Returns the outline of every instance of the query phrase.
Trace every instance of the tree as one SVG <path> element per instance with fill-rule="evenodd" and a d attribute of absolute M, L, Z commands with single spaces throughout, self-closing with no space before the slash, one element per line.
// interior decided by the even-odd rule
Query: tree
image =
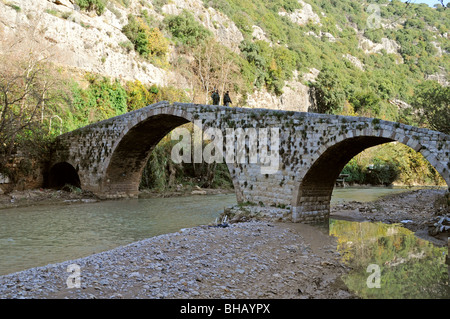
<path fill-rule="evenodd" d="M 414 94 L 414 99 L 412 104 L 419 122 L 419 124 L 424 124 L 433 129 L 450 135 L 450 87 L 443 87 L 436 81 L 429 80 L 424 82 L 415 89 Z"/>
<path fill-rule="evenodd" d="M 213 89 L 219 89 L 221 97 L 225 91 L 237 89 L 244 91 L 246 86 L 242 77 L 241 70 L 238 60 L 234 53 L 227 48 L 221 45 L 215 41 L 211 40 L 193 49 L 192 56 L 193 54 L 194 59 L 190 66 L 192 72 L 197 80 L 202 92 L 205 94 L 204 97 L 205 104 L 210 104 L 211 100 L 210 96 Z M 203 97 L 201 101 L 203 104 Z"/>
<path fill-rule="evenodd" d="M 46 107 L 54 101 L 59 93 L 57 89 L 57 81 L 55 77 L 51 72 L 46 62 L 46 57 L 41 54 L 40 56 L 31 52 L 24 56 L 21 56 L 16 53 L 0 56 L 0 168 L 4 168 L 8 160 L 18 147 L 21 142 L 30 140 L 40 137 L 46 115 Z"/>
<path fill-rule="evenodd" d="M 76 3 L 82 10 L 91 11 L 96 10 L 94 11 L 98 14 L 96 15 L 100 15 L 104 12 L 105 8 L 105 4 L 104 0 L 77 0 Z"/>
<path fill-rule="evenodd" d="M 122 32 L 124 33 L 134 46 L 135 50 L 142 56 L 150 60 L 155 57 L 160 59 L 165 62 L 169 44 L 167 40 L 159 29 L 150 27 L 140 18 L 136 18 L 132 15 L 128 15 L 128 23 L 122 28 Z M 156 60 L 152 62 L 158 62 L 157 58 Z"/>
<path fill-rule="evenodd" d="M 312 88 L 311 93 L 315 101 L 315 105 L 317 113 L 326 113 L 330 114 L 335 113 L 341 111 L 344 105 L 345 99 L 345 93 L 342 85 L 342 81 L 335 70 L 328 68 L 324 68 L 319 74 L 315 82 L 310 84 L 311 89 Z"/>
<path fill-rule="evenodd" d="M 41 44 L 24 37 L 16 37 L 12 39 L 5 39 L 3 52 L 0 56 L 0 172 L 4 175 L 9 177 L 12 182 L 5 191 L 10 191 L 19 183 L 29 178 L 37 178 L 38 172 L 42 167 L 43 162 L 47 160 L 50 150 L 50 142 L 55 134 L 60 134 L 64 129 L 64 120 L 59 116 L 64 108 L 68 108 L 67 98 L 69 93 L 65 85 L 64 77 L 55 66 L 48 62 L 51 57 L 52 47 L 43 47 Z"/>
<path fill-rule="evenodd" d="M 381 100 L 378 95 L 371 91 L 360 91 L 362 92 L 357 92 L 350 97 L 349 100 L 353 107 L 355 112 L 362 114 L 366 116 L 376 117 L 380 115 L 380 106 Z"/>

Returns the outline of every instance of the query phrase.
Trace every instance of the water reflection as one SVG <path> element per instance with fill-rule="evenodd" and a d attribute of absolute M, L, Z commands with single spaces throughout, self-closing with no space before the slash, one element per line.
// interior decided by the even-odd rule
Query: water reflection
<path fill-rule="evenodd" d="M 445 263 L 445 256 L 449 250 L 445 247 L 438 247 L 429 242 L 416 237 L 413 232 L 398 225 L 389 225 L 381 223 L 359 222 L 353 222 L 341 220 L 330 220 L 330 234 L 337 237 L 338 250 L 341 254 L 343 261 L 352 267 L 352 271 L 342 279 L 350 289 L 362 298 L 393 298 L 397 299 L 422 298 L 450 298 L 450 290 L 448 283 L 447 265 Z M 372 264 L 379 266 L 380 271 L 380 288 L 369 288 L 367 284 L 368 277 L 372 275 L 372 271 L 367 272 L 367 267 Z"/>

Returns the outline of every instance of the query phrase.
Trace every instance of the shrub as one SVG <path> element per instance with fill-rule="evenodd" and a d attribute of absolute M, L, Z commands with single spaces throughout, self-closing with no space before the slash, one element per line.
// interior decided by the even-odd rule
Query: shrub
<path fill-rule="evenodd" d="M 171 15 L 166 17 L 163 22 L 171 33 L 174 38 L 178 41 L 185 45 L 192 47 L 197 45 L 212 36 L 212 33 L 195 20 L 194 16 L 190 12 L 183 10 L 182 14 L 178 15 Z"/>
<path fill-rule="evenodd" d="M 96 15 L 100 15 L 104 12 L 105 8 L 105 4 L 104 0 L 77 0 L 76 3 L 81 9 L 87 11 L 91 11 L 96 10 L 94 11 L 98 14 Z"/>
<path fill-rule="evenodd" d="M 132 43 L 136 51 L 141 55 L 146 58 L 150 58 L 154 57 L 165 58 L 165 56 L 168 52 L 168 44 L 169 44 L 167 40 L 158 28 L 150 28 L 141 18 L 136 18 L 132 15 L 128 15 L 128 24 L 123 27 L 122 31 Z"/>

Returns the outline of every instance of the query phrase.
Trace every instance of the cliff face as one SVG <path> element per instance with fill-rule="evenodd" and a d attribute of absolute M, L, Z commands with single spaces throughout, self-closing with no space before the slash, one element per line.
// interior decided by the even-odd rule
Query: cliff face
<path fill-rule="evenodd" d="M 131 7 L 126 10 L 120 7 L 114 7 L 114 13 L 107 9 L 101 16 L 83 13 L 69 0 L 20 0 L 20 11 L 0 2 L 0 37 L 8 40 L 0 42 L 0 51 L 7 50 L 7 46 L 12 43 L 16 44 L 20 40 L 21 44 L 20 49 L 25 50 L 31 42 L 35 50 L 44 51 L 50 56 L 50 60 L 60 65 L 78 70 L 103 74 L 115 78 L 121 78 L 127 80 L 137 79 L 145 83 L 154 83 L 160 85 L 168 85 L 177 77 L 174 73 L 157 67 L 139 58 L 133 50 L 129 52 L 120 45 L 128 40 L 121 30 L 127 22 L 127 14 L 133 12 L 136 7 Z"/>
<path fill-rule="evenodd" d="M 6 50 L 8 44 L 15 42 L 19 39 L 35 42 L 36 46 L 49 52 L 53 62 L 69 67 L 106 75 L 115 78 L 121 78 L 127 80 L 137 79 L 144 83 L 152 83 L 163 86 L 180 82 L 179 74 L 159 68 L 140 58 L 135 51 L 128 52 L 123 45 L 129 40 L 121 31 L 123 26 L 128 23 L 127 14 L 140 15 L 141 10 L 146 9 L 152 17 L 160 21 L 164 17 L 151 7 L 151 1 L 147 3 L 150 7 L 141 5 L 139 1 L 130 1 L 128 8 L 116 5 L 110 2 L 102 15 L 98 16 L 94 13 L 81 12 L 74 0 L 22 0 L 17 2 L 16 7 L 0 2 L 0 37 L 10 40 L 0 42 L 0 52 Z M 219 42 L 235 50 L 243 39 L 242 35 L 232 21 L 222 14 L 211 8 L 206 9 L 200 0 L 177 0 L 163 6 L 161 12 L 167 14 L 179 14 L 184 9 L 190 11 L 206 27 L 214 33 Z"/>
<path fill-rule="evenodd" d="M 32 49 L 38 52 L 44 52 L 50 60 L 74 73 L 91 72 L 125 80 L 138 80 L 145 84 L 155 84 L 159 86 L 172 86 L 192 91 L 191 81 L 183 76 L 181 71 L 177 69 L 175 62 L 179 57 L 174 45 L 169 45 L 168 67 L 159 67 L 143 58 L 134 50 L 130 48 L 130 42 L 121 29 L 127 24 L 129 15 L 141 16 L 144 11 L 154 21 L 161 22 L 166 15 L 178 15 L 185 10 L 189 11 L 198 22 L 213 33 L 217 41 L 237 53 L 244 36 L 231 18 L 213 6 L 213 1 L 208 2 L 201 0 L 109 0 L 104 11 L 100 16 L 93 12 L 82 11 L 76 4 L 77 0 L 0 0 L 0 53 L 10 50 L 14 44 L 14 50 L 26 51 Z M 277 15 L 302 28 L 303 34 L 323 42 L 339 43 L 347 39 L 338 33 L 349 27 L 354 30 L 357 38 L 357 45 L 338 55 L 363 72 L 367 72 L 365 57 L 376 54 L 392 54 L 397 64 L 404 64 L 400 44 L 394 40 L 384 37 L 377 43 L 370 41 L 351 19 L 333 26 L 328 22 L 336 18 L 325 12 L 313 1 L 297 0 L 302 8 L 286 12 L 282 7 Z M 277 96 L 264 89 L 256 89 L 244 99 L 247 107 L 262 107 L 286 110 L 307 111 L 311 106 L 308 86 L 303 83 L 313 80 L 317 74 L 311 78 L 312 73 L 301 74 L 296 71 L 293 78 L 285 83 L 282 95 Z M 253 40 L 267 41 L 272 46 L 288 45 L 279 43 L 264 30 L 264 21 L 249 20 Z M 426 78 L 438 80 L 442 85 L 448 85 L 447 72 L 443 67 L 436 73 L 428 74 Z M 442 60 L 448 52 L 437 43 L 433 44 Z M 383 28 L 395 29 L 402 27 L 399 23 L 384 25 L 387 21 L 382 20 Z M 303 69 L 315 70 L 316 65 L 303 65 Z M 435 40 L 442 36 L 449 37 L 447 33 L 435 35 Z"/>
<path fill-rule="evenodd" d="M 44 53 L 53 63 L 69 69 L 74 73 L 91 72 L 125 80 L 138 80 L 143 83 L 164 86 L 172 85 L 186 89 L 190 87 L 189 83 L 176 69 L 160 68 L 143 59 L 133 50 L 128 50 L 124 44 L 129 41 L 121 30 L 128 22 L 128 14 L 140 15 L 144 8 L 152 18 L 161 21 L 165 14 L 179 15 L 183 10 L 188 10 L 200 23 L 214 34 L 218 42 L 237 52 L 239 44 L 243 39 L 243 35 L 232 21 L 227 16 L 211 7 L 206 8 L 201 0 L 175 0 L 156 9 L 149 0 L 144 7 L 140 1 L 130 1 L 127 8 L 117 5 L 110 1 L 102 15 L 81 11 L 74 0 L 22 0 L 5 2 L 0 1 L 0 38 L 5 39 L 0 42 L 0 54 L 13 49 L 22 51 L 33 50 Z M 308 88 L 299 81 L 293 80 L 288 83 L 284 94 L 278 97 L 264 90 L 256 91 L 248 97 L 248 107 L 263 107 L 288 110 L 307 111 L 309 100 Z M 170 62 L 177 57 L 173 49 L 168 58 Z"/>

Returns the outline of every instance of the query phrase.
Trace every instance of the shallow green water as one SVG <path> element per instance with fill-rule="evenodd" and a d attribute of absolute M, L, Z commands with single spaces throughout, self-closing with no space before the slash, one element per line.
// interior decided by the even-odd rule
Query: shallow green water
<path fill-rule="evenodd" d="M 445 257 L 448 252 L 448 247 L 437 247 L 428 241 L 420 239 L 412 232 L 400 225 L 390 225 L 381 223 L 363 222 L 353 222 L 341 220 L 330 220 L 329 227 L 330 235 L 337 237 L 338 249 L 344 262 L 353 268 L 343 279 L 349 289 L 362 298 L 377 299 L 407 299 L 450 298 L 450 289 L 448 285 L 448 267 L 445 263 Z"/>
<path fill-rule="evenodd" d="M 236 204 L 235 194 L 229 195 L 197 196 L 169 198 L 135 199 L 110 201 L 62 206 L 43 206 L 8 209 L 0 211 L 0 275 L 30 268 L 78 258 L 151 237 L 166 233 L 176 232 L 181 229 L 210 223 L 216 219 L 226 206 Z"/>

